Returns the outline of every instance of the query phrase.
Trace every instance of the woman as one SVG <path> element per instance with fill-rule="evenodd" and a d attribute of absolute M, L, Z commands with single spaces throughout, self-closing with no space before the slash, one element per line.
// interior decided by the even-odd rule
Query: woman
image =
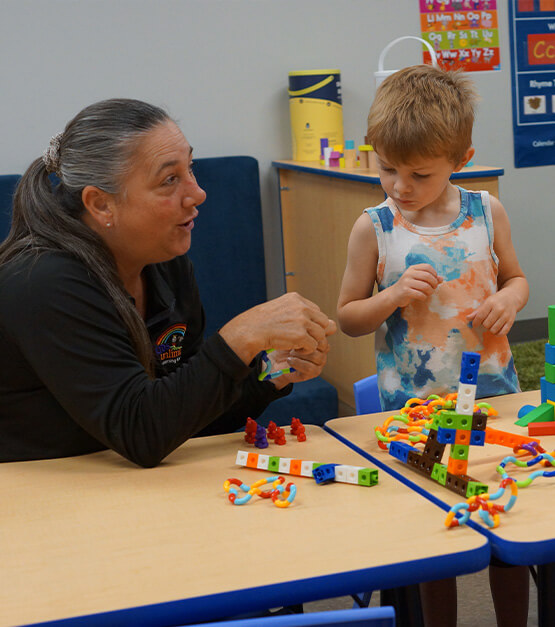
<path fill-rule="evenodd" d="M 329 347 L 326 337 L 335 331 L 335 324 L 312 303 L 296 294 L 288 294 L 248 310 L 227 323 L 213 336 L 203 341 L 204 316 L 190 261 L 184 254 L 189 250 L 194 222 L 205 195 L 192 174 L 192 149 L 178 127 L 163 110 L 139 101 L 113 99 L 94 104 L 81 111 L 51 143 L 43 157 L 34 161 L 22 178 L 15 195 L 12 228 L 0 251 L 0 461 L 9 461 L 67 456 L 111 448 L 142 467 L 154 466 L 192 435 L 232 431 L 243 425 L 247 416 L 257 416 L 270 401 L 289 392 L 292 382 L 310 379 L 321 372 Z M 273 367 L 295 369 L 271 381 L 258 382 L 261 351 L 272 348 Z M 54 188 L 50 176 L 53 172 L 61 182 Z"/>

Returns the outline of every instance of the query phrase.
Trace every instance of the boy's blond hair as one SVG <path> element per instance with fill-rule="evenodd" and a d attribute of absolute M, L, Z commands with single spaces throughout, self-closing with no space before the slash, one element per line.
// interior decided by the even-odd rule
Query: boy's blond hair
<path fill-rule="evenodd" d="M 408 163 L 416 157 L 445 157 L 455 165 L 459 164 L 472 144 L 472 132 L 476 103 L 478 99 L 473 83 L 460 72 L 447 71 L 428 65 L 417 65 L 402 69 L 389 76 L 379 87 L 369 113 L 367 137 L 377 152 L 385 154 L 392 163 Z"/>

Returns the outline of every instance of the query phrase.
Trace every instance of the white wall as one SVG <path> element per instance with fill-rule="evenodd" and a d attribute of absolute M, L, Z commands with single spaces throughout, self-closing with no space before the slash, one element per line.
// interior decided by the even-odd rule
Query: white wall
<path fill-rule="evenodd" d="M 345 137 L 360 142 L 364 136 L 366 116 L 373 93 L 373 74 L 381 48 L 400 35 L 419 34 L 418 0 L 49 0 L 0 0 L 0 119 L 2 123 L 0 174 L 20 172 L 45 148 L 49 140 L 80 108 L 105 97 L 135 97 L 166 106 L 182 127 L 198 157 L 240 154 L 252 155 L 260 161 L 269 295 L 274 296 L 282 290 L 281 240 L 276 179 L 270 161 L 291 157 L 287 80 L 289 71 L 331 67 L 341 69 Z M 547 305 L 555 303 L 555 248 L 552 191 L 554 166 L 514 170 L 513 162 L 507 2 L 498 1 L 502 70 L 474 76 L 482 97 L 474 137 L 476 163 L 503 167 L 506 175 L 501 180 L 501 198 L 509 213 L 518 254 L 532 287 L 530 302 L 518 319 L 546 317 Z M 386 67 L 394 68 L 421 62 L 419 44 L 407 42 L 391 50 Z"/>

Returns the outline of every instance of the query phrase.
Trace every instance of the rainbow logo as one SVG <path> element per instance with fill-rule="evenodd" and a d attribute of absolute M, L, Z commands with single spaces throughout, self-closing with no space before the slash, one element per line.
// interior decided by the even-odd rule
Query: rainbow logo
<path fill-rule="evenodd" d="M 156 341 L 155 352 L 157 357 L 162 364 L 171 363 L 178 363 L 181 359 L 182 346 L 187 328 L 186 324 L 175 324 L 163 332 Z"/>
<path fill-rule="evenodd" d="M 161 334 L 156 341 L 157 346 L 164 344 L 171 346 L 179 346 L 183 341 L 184 336 L 188 325 L 182 324 L 175 324 Z"/>

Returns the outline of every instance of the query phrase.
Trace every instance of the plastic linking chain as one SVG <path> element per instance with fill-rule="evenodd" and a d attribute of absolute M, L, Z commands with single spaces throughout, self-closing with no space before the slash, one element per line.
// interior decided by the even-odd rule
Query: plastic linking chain
<path fill-rule="evenodd" d="M 456 408 L 457 393 L 449 393 L 444 398 L 436 395 L 431 395 L 426 399 L 412 398 L 408 400 L 398 414 L 391 416 L 381 425 L 375 426 L 375 433 L 380 448 L 387 450 L 389 443 L 393 441 L 406 440 L 412 443 L 426 442 L 434 417 L 442 410 L 451 410 Z M 474 411 L 485 413 L 488 417 L 495 416 L 499 413 L 489 404 L 485 402 L 479 402 L 474 405 Z M 395 421 L 402 423 L 406 426 L 391 425 Z"/>
<path fill-rule="evenodd" d="M 259 480 L 250 486 L 246 485 L 238 479 L 234 478 L 227 479 L 223 484 L 224 489 L 229 495 L 229 501 L 235 505 L 242 505 L 247 503 L 251 500 L 252 496 L 259 496 L 262 498 L 271 498 L 273 502 L 277 507 L 284 508 L 288 507 L 294 500 L 296 495 L 297 489 L 294 483 L 289 483 L 285 486 L 285 478 L 282 476 L 274 476 Z M 272 489 L 263 491 L 259 487 L 270 483 L 272 484 Z M 244 491 L 245 495 L 237 499 L 240 490 Z"/>
<path fill-rule="evenodd" d="M 519 460 L 513 456 L 509 456 L 503 459 L 496 470 L 504 479 L 508 478 L 515 482 L 517 486 L 523 488 L 528 486 L 532 481 L 538 477 L 555 477 L 555 470 L 552 471 L 538 470 L 534 472 L 524 480 L 518 481 L 509 477 L 505 470 L 506 464 L 513 463 L 519 467 L 531 467 L 542 461 L 545 465 L 555 467 L 555 458 L 551 455 L 547 453 L 542 453 L 527 461 Z"/>
<path fill-rule="evenodd" d="M 467 523 L 472 512 L 480 508 L 479 514 L 483 521 L 491 528 L 496 528 L 499 524 L 499 513 L 509 511 L 515 504 L 518 494 L 518 488 L 528 487 L 536 477 L 555 477 L 555 471 L 537 470 L 525 479 L 519 481 L 509 476 L 505 469 L 508 463 L 513 463 L 519 467 L 531 467 L 541 462 L 546 466 L 555 467 L 555 456 L 542 452 L 538 455 L 538 449 L 544 450 L 536 442 L 515 447 L 515 454 L 522 450 L 527 454 L 535 455 L 532 459 L 526 460 L 518 459 L 514 456 L 508 456 L 501 461 L 496 470 L 503 477 L 498 491 L 491 495 L 486 494 L 470 497 L 467 501 L 453 506 L 449 512 L 445 522 L 446 528 L 461 526 Z M 511 496 L 507 504 L 503 506 L 490 503 L 503 495 L 509 485 L 511 490 Z M 467 510 L 460 518 L 454 518 L 460 510 Z"/>
<path fill-rule="evenodd" d="M 472 512 L 480 509 L 479 514 L 483 521 L 491 528 L 496 528 L 499 524 L 499 513 L 509 511 L 514 505 L 516 501 L 518 493 L 518 488 L 516 482 L 508 476 L 501 481 L 498 491 L 491 495 L 485 493 L 471 497 L 465 502 L 457 504 L 451 508 L 445 521 L 445 526 L 449 528 L 463 525 L 467 523 Z M 511 496 L 506 505 L 499 505 L 490 502 L 503 496 L 508 486 L 510 486 L 511 492 Z M 461 510 L 466 510 L 460 518 L 455 518 L 456 514 Z"/>
<path fill-rule="evenodd" d="M 258 380 L 262 381 L 274 379 L 282 375 L 283 374 L 295 372 L 295 369 L 290 367 L 274 371 L 274 372 L 271 371 L 272 365 L 271 361 L 268 356 L 268 353 L 273 351 L 275 349 L 270 349 L 270 350 L 262 352 L 261 357 L 264 362 L 264 369 L 258 376 Z"/>

